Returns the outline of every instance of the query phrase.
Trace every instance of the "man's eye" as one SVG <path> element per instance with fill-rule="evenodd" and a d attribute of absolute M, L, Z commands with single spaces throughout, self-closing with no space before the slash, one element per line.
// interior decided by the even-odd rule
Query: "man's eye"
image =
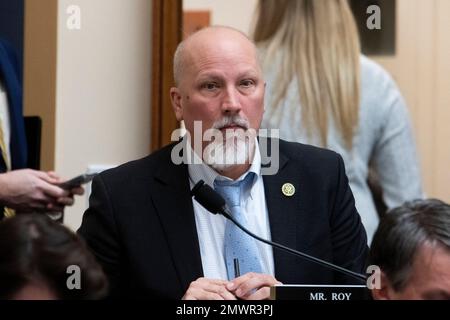
<path fill-rule="evenodd" d="M 253 86 L 255 84 L 253 80 L 242 80 L 241 82 L 241 86 L 248 88 L 249 87 Z"/>
<path fill-rule="evenodd" d="M 217 89 L 219 87 L 217 83 L 206 83 L 202 85 L 202 89 L 213 90 Z"/>

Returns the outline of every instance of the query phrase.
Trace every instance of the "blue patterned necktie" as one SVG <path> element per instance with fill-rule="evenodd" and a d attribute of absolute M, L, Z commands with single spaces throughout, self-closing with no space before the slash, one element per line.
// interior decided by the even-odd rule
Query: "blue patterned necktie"
<path fill-rule="evenodd" d="M 237 259 L 239 263 L 239 270 L 241 275 L 250 272 L 262 273 L 259 251 L 256 245 L 256 240 L 245 233 L 229 220 L 226 221 L 224 244 L 226 265 L 227 269 L 228 279 L 231 280 L 235 278 L 234 260 Z M 249 226 L 246 218 L 242 211 L 241 204 L 241 198 L 245 192 L 250 188 L 255 175 L 253 172 L 249 172 L 243 180 L 239 181 L 226 181 L 216 180 L 214 183 L 215 190 L 221 194 L 225 199 L 227 205 L 230 210 L 233 217 L 246 228 Z"/>

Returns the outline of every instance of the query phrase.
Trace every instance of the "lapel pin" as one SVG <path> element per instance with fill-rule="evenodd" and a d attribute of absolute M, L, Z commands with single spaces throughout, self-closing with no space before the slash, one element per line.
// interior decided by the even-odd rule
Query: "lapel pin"
<path fill-rule="evenodd" d="M 295 188 L 293 184 L 289 183 L 284 183 L 282 187 L 282 192 L 285 196 L 290 197 L 294 195 L 295 193 Z"/>

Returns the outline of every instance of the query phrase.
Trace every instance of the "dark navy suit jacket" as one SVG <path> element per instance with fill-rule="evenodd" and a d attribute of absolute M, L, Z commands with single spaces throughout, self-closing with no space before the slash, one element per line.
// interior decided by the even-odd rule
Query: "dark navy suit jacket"
<path fill-rule="evenodd" d="M 21 84 L 22 80 L 21 73 L 17 57 L 11 46 L 5 41 L 0 38 L 0 79 L 5 88 L 7 93 L 10 117 L 10 121 L 11 139 L 9 149 L 10 147 L 12 169 L 18 169 L 26 167 L 27 159 L 27 147 L 23 115 L 22 104 L 22 88 Z M 5 172 L 6 168 L 4 159 L 0 155 L 0 173 Z"/>
<path fill-rule="evenodd" d="M 175 165 L 171 160 L 171 152 L 174 145 L 170 145 L 147 157 L 101 173 L 93 181 L 90 206 L 84 215 L 79 233 L 83 236 L 108 275 L 113 295 L 180 299 L 191 282 L 203 276 L 201 257 L 188 176 L 187 164 Z M 367 249 L 366 234 L 354 204 L 354 200 L 347 178 L 342 158 L 334 152 L 296 143 L 291 143 L 280 140 L 280 168 L 277 174 L 263 177 L 272 240 L 284 245 L 328 261 L 357 272 L 364 272 Z M 342 277 L 329 269 L 274 249 L 275 277 L 284 284 L 360 284 Z M 286 197 L 281 189 L 285 182 L 293 183 L 297 192 L 291 197 Z"/>

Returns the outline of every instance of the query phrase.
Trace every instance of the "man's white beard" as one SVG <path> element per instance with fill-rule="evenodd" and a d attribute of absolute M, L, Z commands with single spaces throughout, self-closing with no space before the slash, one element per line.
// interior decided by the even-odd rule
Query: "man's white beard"
<path fill-rule="evenodd" d="M 205 150 L 204 157 L 205 164 L 206 163 L 217 171 L 224 171 L 240 164 L 250 163 L 253 158 L 255 143 L 254 139 L 245 134 L 244 130 L 238 128 L 236 131 L 230 130 L 225 135 L 225 139 L 221 141 L 215 140 L 209 144 Z"/>

